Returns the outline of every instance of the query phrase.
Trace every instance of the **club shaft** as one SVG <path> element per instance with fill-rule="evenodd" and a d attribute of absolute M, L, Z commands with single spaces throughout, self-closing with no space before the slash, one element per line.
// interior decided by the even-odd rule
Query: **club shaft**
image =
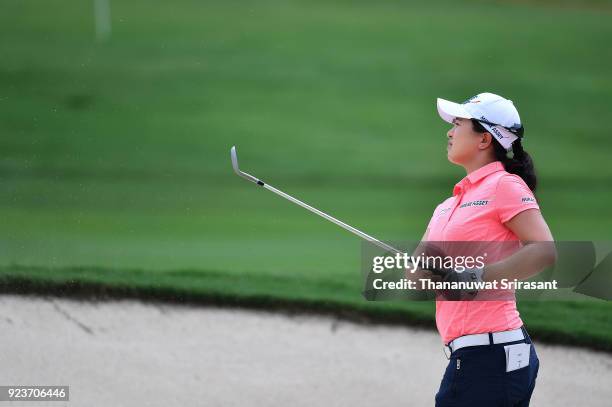
<path fill-rule="evenodd" d="M 346 230 L 364 239 L 389 252 L 403 254 L 405 253 L 345 223 L 309 205 L 274 187 L 265 183 L 256 177 L 252 175 L 240 170 L 238 163 L 238 159 L 235 145 L 230 150 L 231 161 L 234 172 L 239 176 L 247 180 L 265 188 L 274 193 L 332 222 Z"/>
<path fill-rule="evenodd" d="M 272 192 L 326 219 L 332 222 L 350 232 L 366 240 L 387 251 L 395 253 L 403 254 L 403 252 L 359 230 L 325 213 L 309 205 L 274 187 L 259 180 L 258 185 L 262 186 Z"/>

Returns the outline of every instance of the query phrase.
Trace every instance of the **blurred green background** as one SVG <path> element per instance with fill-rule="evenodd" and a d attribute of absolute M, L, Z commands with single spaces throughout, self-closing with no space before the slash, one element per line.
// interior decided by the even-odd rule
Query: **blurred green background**
<path fill-rule="evenodd" d="M 385 240 L 416 240 L 421 236 L 435 206 L 447 196 L 464 173 L 446 161 L 446 124 L 436 115 L 435 97 L 460 101 L 485 90 L 513 99 L 526 127 L 525 149 L 533 155 L 540 177 L 539 202 L 557 240 L 610 240 L 612 224 L 609 208 L 612 174 L 609 122 L 612 93 L 612 1 L 295 1 L 111 1 L 112 35 L 107 41 L 95 41 L 93 1 L 5 0 L 0 17 L 0 262 L 6 275 L 26 265 L 60 276 L 70 266 L 98 266 L 98 277 L 127 268 L 153 271 L 191 269 L 232 278 L 290 279 L 292 286 L 305 282 L 346 284 L 358 300 L 360 247 L 359 239 L 232 174 L 229 158 L 229 147 L 237 145 L 243 169 L 368 233 Z M 612 322 L 602 315 L 602 328 Z"/>

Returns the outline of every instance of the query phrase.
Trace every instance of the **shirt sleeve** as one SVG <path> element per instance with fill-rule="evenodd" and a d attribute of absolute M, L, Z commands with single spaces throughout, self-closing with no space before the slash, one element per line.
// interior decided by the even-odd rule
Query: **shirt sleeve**
<path fill-rule="evenodd" d="M 496 191 L 495 200 L 497 213 L 502 223 L 505 223 L 523 211 L 530 209 L 540 209 L 533 193 L 522 179 L 518 175 L 510 174 L 504 176 L 499 180 Z"/>
<path fill-rule="evenodd" d="M 436 216 L 438 210 L 442 204 L 438 204 L 434 210 L 431 217 L 429 221 L 426 229 L 431 229 L 431 227 Z"/>

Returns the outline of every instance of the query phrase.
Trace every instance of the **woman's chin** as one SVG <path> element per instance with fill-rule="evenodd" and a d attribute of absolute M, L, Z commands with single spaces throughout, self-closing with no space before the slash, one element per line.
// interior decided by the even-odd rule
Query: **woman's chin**
<path fill-rule="evenodd" d="M 452 151 L 448 151 L 447 154 L 447 158 L 450 163 L 455 164 L 459 164 L 454 156 L 451 152 Z"/>

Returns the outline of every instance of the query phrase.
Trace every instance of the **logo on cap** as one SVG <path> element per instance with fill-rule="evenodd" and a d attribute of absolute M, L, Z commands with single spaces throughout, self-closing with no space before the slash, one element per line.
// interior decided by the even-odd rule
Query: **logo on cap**
<path fill-rule="evenodd" d="M 491 130 L 497 135 L 499 139 L 505 138 L 505 136 L 501 134 L 501 133 L 497 128 L 493 127 L 491 127 Z"/>
<path fill-rule="evenodd" d="M 476 101 L 472 100 L 475 99 L 480 95 L 474 95 L 476 96 L 473 96 L 464 101 L 462 104 L 473 103 L 478 103 L 481 101 Z"/>

